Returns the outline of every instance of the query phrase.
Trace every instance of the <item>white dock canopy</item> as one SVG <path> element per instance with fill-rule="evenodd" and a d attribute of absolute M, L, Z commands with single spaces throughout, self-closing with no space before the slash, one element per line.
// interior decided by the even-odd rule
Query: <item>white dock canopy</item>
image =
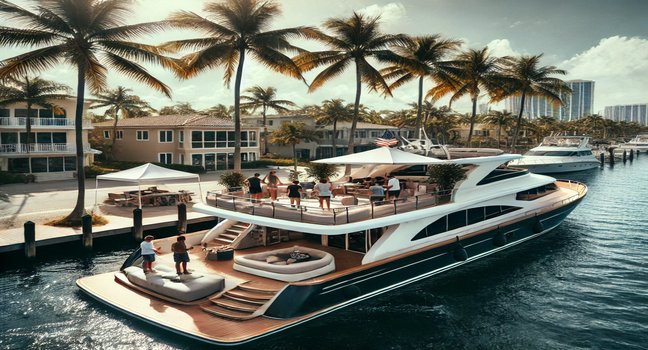
<path fill-rule="evenodd" d="M 446 163 L 447 161 L 420 155 L 393 148 L 385 147 L 379 147 L 379 148 L 357 153 L 330 158 L 312 161 L 313 163 L 336 164 L 355 165 L 378 164 L 401 165 L 433 164 L 436 163 Z"/>
<path fill-rule="evenodd" d="M 95 201 L 95 207 L 97 204 L 97 193 L 99 180 L 117 181 L 122 182 L 137 184 L 139 191 L 141 185 L 149 185 L 178 180 L 197 180 L 199 185 L 200 192 L 200 196 L 202 199 L 202 192 L 200 184 L 200 178 L 198 174 L 191 173 L 170 169 L 155 165 L 151 163 L 147 163 L 143 165 L 129 169 L 113 173 L 96 176 Z M 141 208 L 141 195 L 140 197 L 139 208 Z"/>

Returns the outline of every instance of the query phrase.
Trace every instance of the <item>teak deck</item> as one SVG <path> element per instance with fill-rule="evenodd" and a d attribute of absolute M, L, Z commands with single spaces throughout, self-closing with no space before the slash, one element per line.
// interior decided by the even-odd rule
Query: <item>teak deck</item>
<path fill-rule="evenodd" d="M 209 300 L 191 305 L 184 305 L 157 298 L 148 293 L 136 290 L 125 285 L 122 278 L 115 277 L 122 272 L 113 272 L 87 277 L 76 283 L 95 298 L 111 306 L 143 320 L 160 326 L 172 331 L 194 338 L 201 338 L 224 344 L 232 344 L 246 341 L 301 322 L 316 315 L 325 313 L 328 309 L 321 310 L 302 316 L 290 319 L 273 319 L 261 316 L 248 320 L 240 321 L 222 318 L 203 311 L 199 306 L 211 304 Z M 282 289 L 287 283 L 239 272 L 233 269 L 233 260 L 223 261 L 210 261 L 206 259 L 205 252 L 190 250 L 191 260 L 188 268 L 198 272 L 213 273 L 248 281 L 245 285 L 251 285 L 258 288 Z M 334 255 L 336 263 L 336 271 L 342 271 L 360 265 L 363 254 L 325 246 L 303 240 L 284 242 L 268 247 L 260 247 L 235 251 L 238 256 L 263 251 L 292 247 L 296 245 L 324 250 Z M 156 260 L 156 264 L 173 266 L 172 254 L 162 254 Z"/>

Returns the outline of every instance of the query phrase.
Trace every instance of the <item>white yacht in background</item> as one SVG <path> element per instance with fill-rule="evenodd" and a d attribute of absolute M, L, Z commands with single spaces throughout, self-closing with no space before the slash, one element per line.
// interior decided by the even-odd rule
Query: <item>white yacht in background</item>
<path fill-rule="evenodd" d="M 513 160 L 509 163 L 509 167 L 521 168 L 525 168 L 534 173 L 546 174 L 547 173 L 558 173 L 571 172 L 585 170 L 599 167 L 600 163 L 593 154 L 589 142 L 590 138 L 586 136 L 572 136 L 552 135 L 544 138 L 540 145 L 527 152 L 521 159 Z"/>
<path fill-rule="evenodd" d="M 640 152 L 644 151 L 648 152 L 648 134 L 640 134 L 635 137 L 628 142 L 620 145 L 617 149 L 621 152 L 624 150 L 636 150 Z"/>
<path fill-rule="evenodd" d="M 301 206 L 292 206 L 284 199 L 263 202 L 230 194 L 207 192 L 206 204 L 195 204 L 192 210 L 224 219 L 210 231 L 185 234 L 187 246 L 204 247 L 209 253 L 196 249 L 190 250 L 192 274 L 179 277 L 175 274 L 171 245 L 177 237 L 154 240 L 155 246 L 161 248 L 155 263 L 156 271 L 146 274 L 140 267 L 142 258 L 139 250 L 132 254 L 118 271 L 83 277 L 76 284 L 90 296 L 126 314 L 170 331 L 214 345 L 237 345 L 271 335 L 361 301 L 517 245 L 548 232 L 560 224 L 587 194 L 587 185 L 503 167 L 504 163 L 522 156 L 505 155 L 447 161 L 384 148 L 316 162 L 331 164 L 359 164 L 370 163 L 394 165 L 452 163 L 462 167 L 466 176 L 445 192 L 439 192 L 429 183 L 408 186 L 398 199 L 378 202 L 356 197 L 357 203 L 346 205 L 338 197 L 329 211 L 318 208 L 316 199 L 304 199 Z M 335 326 L 322 325 L 322 334 L 336 332 Z"/>

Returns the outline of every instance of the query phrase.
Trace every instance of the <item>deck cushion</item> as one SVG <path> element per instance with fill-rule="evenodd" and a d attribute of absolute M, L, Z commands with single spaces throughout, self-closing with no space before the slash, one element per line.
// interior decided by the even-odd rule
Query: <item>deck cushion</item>
<path fill-rule="evenodd" d="M 333 256 L 329 253 L 315 249 L 297 246 L 294 247 L 235 257 L 235 262 L 233 267 L 235 270 L 252 274 L 259 276 L 288 282 L 304 280 L 335 271 L 335 264 Z M 309 254 L 310 256 L 309 260 L 287 264 L 267 263 L 266 259 L 271 256 L 280 256 L 292 253 L 298 251 Z"/>
<path fill-rule="evenodd" d="M 158 272 L 146 274 L 139 266 L 131 266 L 123 270 L 127 278 L 131 283 L 159 294 L 185 302 L 201 299 L 220 291 L 224 288 L 225 282 L 224 278 L 217 275 L 205 274 L 183 275 L 179 281 L 176 277 L 172 280 L 175 270 L 159 265 L 155 267 Z"/>

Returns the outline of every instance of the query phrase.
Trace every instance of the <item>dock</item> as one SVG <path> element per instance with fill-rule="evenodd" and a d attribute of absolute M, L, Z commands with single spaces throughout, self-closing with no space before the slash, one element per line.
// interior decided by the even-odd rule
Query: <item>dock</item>
<path fill-rule="evenodd" d="M 124 208 L 109 208 L 103 215 L 109 222 L 105 225 L 92 227 L 92 238 L 101 238 L 126 234 L 131 234 L 134 225 L 132 209 Z M 72 242 L 79 242 L 80 248 L 83 234 L 82 227 L 59 227 L 40 224 L 35 224 L 36 237 L 35 242 L 36 247 L 52 246 Z M 179 225 L 177 209 L 173 208 L 142 208 L 142 228 L 144 232 L 164 228 L 175 227 Z M 0 236 L 0 254 L 20 251 L 25 248 L 25 242 L 24 227 L 3 230 Z M 194 212 L 186 210 L 187 224 L 194 224 L 217 220 L 214 216 Z"/>

